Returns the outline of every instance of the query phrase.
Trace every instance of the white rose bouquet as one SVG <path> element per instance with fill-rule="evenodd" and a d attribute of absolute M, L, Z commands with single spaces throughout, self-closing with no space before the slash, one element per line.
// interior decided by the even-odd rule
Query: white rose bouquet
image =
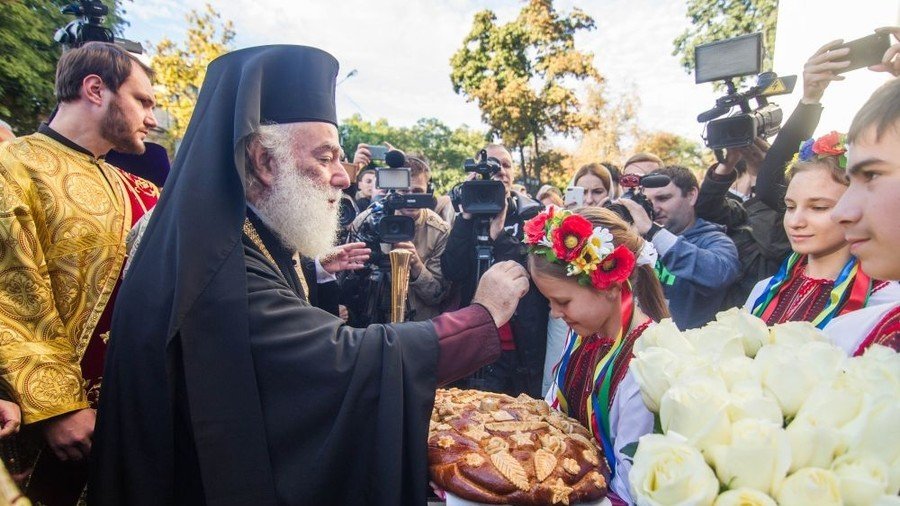
<path fill-rule="evenodd" d="M 634 462 L 628 477 L 636 504 L 661 505 L 857 505 L 900 505 L 900 353 L 876 345 L 860 357 L 848 358 L 841 349 L 829 343 L 824 334 L 810 323 L 794 322 L 767 327 L 763 321 L 744 310 L 734 309 L 718 314 L 715 321 L 700 329 L 682 332 L 667 319 L 636 342 L 630 369 L 639 386 L 645 405 L 657 415 L 656 433 L 642 437 L 633 452 Z"/>

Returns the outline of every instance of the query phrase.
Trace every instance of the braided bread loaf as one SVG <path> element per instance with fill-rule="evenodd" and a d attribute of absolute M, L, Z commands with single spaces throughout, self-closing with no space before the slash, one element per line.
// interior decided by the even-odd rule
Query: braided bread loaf
<path fill-rule="evenodd" d="M 431 478 L 438 486 L 464 499 L 489 504 L 510 504 L 515 506 L 566 505 L 599 500 L 606 496 L 609 471 L 606 462 L 589 432 L 575 420 L 550 409 L 543 400 L 535 400 L 523 394 L 515 399 L 507 395 L 471 390 L 437 390 L 429 431 L 428 454 Z"/>

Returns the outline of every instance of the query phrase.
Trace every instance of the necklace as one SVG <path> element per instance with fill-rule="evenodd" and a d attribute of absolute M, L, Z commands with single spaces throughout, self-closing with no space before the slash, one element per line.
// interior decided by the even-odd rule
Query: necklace
<path fill-rule="evenodd" d="M 257 231 L 249 219 L 245 219 L 243 226 L 243 232 L 274 266 L 278 271 L 277 263 L 262 241 Z M 298 261 L 293 267 L 301 285 L 304 299 L 308 302 L 309 300 L 309 289 L 303 272 Z"/>

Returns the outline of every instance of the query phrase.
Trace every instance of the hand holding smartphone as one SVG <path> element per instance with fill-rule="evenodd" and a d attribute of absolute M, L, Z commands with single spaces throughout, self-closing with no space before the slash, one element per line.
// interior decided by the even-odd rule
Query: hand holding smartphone
<path fill-rule="evenodd" d="M 877 33 L 842 44 L 834 48 L 835 50 L 845 48 L 850 49 L 846 59 L 851 63 L 846 67 L 837 71 L 837 73 L 842 73 L 861 68 L 880 64 L 885 54 L 891 46 L 890 41 L 890 35 L 888 31 L 879 31 Z"/>
<path fill-rule="evenodd" d="M 584 187 L 574 186 L 569 186 L 566 190 L 565 195 L 564 204 L 566 208 L 579 207 L 583 205 L 585 189 Z"/>
<path fill-rule="evenodd" d="M 379 145 L 369 145 L 368 148 L 372 160 L 379 160 L 383 161 L 389 149 L 387 146 Z"/>

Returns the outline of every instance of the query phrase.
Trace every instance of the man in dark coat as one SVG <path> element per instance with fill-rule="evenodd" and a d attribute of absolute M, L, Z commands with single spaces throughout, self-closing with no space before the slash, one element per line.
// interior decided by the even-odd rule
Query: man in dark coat
<path fill-rule="evenodd" d="M 300 46 L 268 46 L 235 51 L 211 63 L 190 124 L 168 183 L 121 287 L 110 340 L 97 425 L 89 503 L 101 505 L 424 504 L 427 474 L 426 439 L 435 386 L 462 377 L 499 356 L 498 326 L 506 322 L 529 285 L 524 269 L 511 263 L 497 264 L 476 292 L 474 306 L 424 322 L 351 329 L 342 320 L 308 304 L 308 286 L 298 267 L 300 256 L 314 258 L 329 247 L 336 227 L 339 191 L 350 183 L 341 163 L 334 100 L 337 61 L 324 51 Z"/>

